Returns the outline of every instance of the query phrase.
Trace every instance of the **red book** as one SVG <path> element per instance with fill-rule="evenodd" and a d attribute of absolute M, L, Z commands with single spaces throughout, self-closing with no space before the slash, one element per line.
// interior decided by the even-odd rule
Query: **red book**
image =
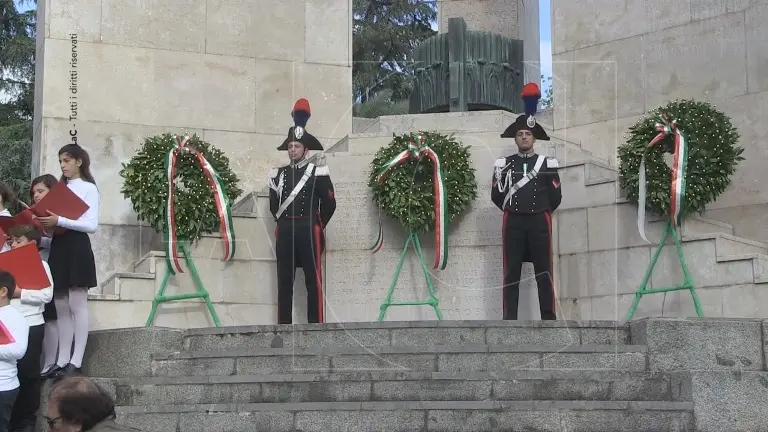
<path fill-rule="evenodd" d="M 22 289 L 37 290 L 43 289 L 52 285 L 44 268 L 36 245 L 32 243 L 25 246 L 14 249 L 0 254 L 0 269 L 6 271 L 14 276 L 17 286 Z"/>
<path fill-rule="evenodd" d="M 0 321 L 0 345 L 7 345 L 15 342 L 15 339 L 5 325 Z"/>
<path fill-rule="evenodd" d="M 32 213 L 40 217 L 45 217 L 49 216 L 48 211 L 71 220 L 76 220 L 88 210 L 89 206 L 73 192 L 68 187 L 66 183 L 62 182 L 58 182 L 40 201 L 31 208 Z"/>

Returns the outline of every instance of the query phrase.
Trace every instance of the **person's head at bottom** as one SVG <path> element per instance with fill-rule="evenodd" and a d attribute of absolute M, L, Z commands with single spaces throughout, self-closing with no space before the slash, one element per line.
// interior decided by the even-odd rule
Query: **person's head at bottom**
<path fill-rule="evenodd" d="M 48 404 L 45 420 L 51 432 L 81 432 L 93 430 L 95 426 L 106 420 L 115 419 L 115 405 L 111 396 L 93 381 L 86 377 L 80 376 L 71 376 L 63 379 L 54 385 L 49 395 Z"/>

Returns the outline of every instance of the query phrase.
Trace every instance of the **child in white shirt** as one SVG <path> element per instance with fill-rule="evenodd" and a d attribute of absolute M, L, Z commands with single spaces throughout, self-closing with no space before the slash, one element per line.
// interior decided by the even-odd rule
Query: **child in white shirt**
<path fill-rule="evenodd" d="M 8 272 L 0 270 L 0 319 L 1 331 L 7 335 L 6 343 L 0 345 L 0 432 L 7 432 L 13 407 L 19 391 L 19 384 L 17 362 L 26 354 L 29 332 L 29 326 L 24 315 L 11 305 L 10 302 L 16 288 L 15 278 Z"/>
<path fill-rule="evenodd" d="M 49 280 L 49 286 L 43 289 L 37 290 L 26 289 L 22 286 L 17 287 L 11 299 L 11 305 L 21 312 L 26 318 L 29 325 L 28 345 L 25 355 L 18 363 L 19 392 L 12 412 L 10 424 L 11 431 L 33 430 L 36 424 L 37 413 L 40 404 L 42 379 L 40 375 L 40 359 L 42 354 L 45 329 L 45 322 L 43 315 L 46 304 L 53 300 L 53 286 L 51 273 L 48 264 L 40 258 Z M 8 233 L 12 240 L 10 248 L 14 249 L 25 246 L 31 243 L 39 245 L 41 237 L 39 230 L 32 225 L 18 225 L 11 228 Z"/>

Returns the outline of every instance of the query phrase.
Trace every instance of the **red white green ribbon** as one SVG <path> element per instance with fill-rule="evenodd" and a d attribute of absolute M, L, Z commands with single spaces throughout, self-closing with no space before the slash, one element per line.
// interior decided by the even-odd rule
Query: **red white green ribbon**
<path fill-rule="evenodd" d="M 419 146 L 412 142 L 408 143 L 408 148 L 394 157 L 382 166 L 377 177 L 377 182 L 383 182 L 391 169 L 413 159 L 420 160 L 425 156 L 433 162 L 433 180 L 435 200 L 435 234 L 436 252 L 434 268 L 444 270 L 447 264 L 447 242 L 446 233 L 447 195 L 442 167 L 438 156 L 425 140 L 425 134 L 419 136 Z M 369 249 L 375 253 L 379 251 L 383 245 L 383 229 L 380 215 L 378 238 L 375 245 Z"/>
<path fill-rule="evenodd" d="M 175 136 L 177 145 L 168 152 L 165 165 L 167 173 L 168 189 L 168 198 L 166 210 L 166 227 L 165 234 L 166 256 L 169 268 L 173 274 L 184 272 L 179 258 L 177 232 L 175 217 L 174 200 L 175 191 L 174 180 L 180 155 L 188 152 L 194 156 L 207 179 L 212 190 L 217 211 L 220 221 L 220 229 L 224 246 L 224 254 L 223 261 L 231 260 L 235 253 L 235 238 L 231 210 L 231 206 L 220 177 L 213 167 L 202 154 L 188 144 L 190 137 Z"/>
<path fill-rule="evenodd" d="M 674 162 L 672 168 L 670 194 L 670 222 L 677 227 L 681 225 L 684 212 L 686 193 L 686 176 L 688 165 L 688 143 L 685 136 L 678 128 L 676 120 L 670 120 L 665 113 L 661 117 L 662 123 L 656 123 L 655 127 L 658 133 L 647 146 L 652 147 L 669 135 L 674 135 Z M 646 197 L 645 154 L 640 164 L 639 183 L 638 226 L 641 237 L 648 243 L 645 233 L 645 207 Z"/>

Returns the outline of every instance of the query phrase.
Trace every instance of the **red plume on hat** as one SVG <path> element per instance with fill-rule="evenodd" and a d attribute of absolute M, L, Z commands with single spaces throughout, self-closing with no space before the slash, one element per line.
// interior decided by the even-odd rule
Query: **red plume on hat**
<path fill-rule="evenodd" d="M 322 151 L 324 149 L 318 139 L 306 131 L 306 126 L 311 115 L 311 110 L 309 101 L 305 98 L 299 98 L 294 104 L 291 114 L 294 125 L 289 128 L 288 136 L 281 146 L 278 147 L 278 150 L 288 150 L 288 144 L 292 141 L 297 141 L 303 144 L 307 150 L 318 150 Z"/>
<path fill-rule="evenodd" d="M 309 102 L 306 98 L 299 98 L 295 103 L 291 114 L 294 120 L 294 125 L 303 129 L 305 128 L 308 121 L 311 116 L 311 110 Z"/>
<path fill-rule="evenodd" d="M 538 140 L 544 140 L 549 141 L 550 139 L 542 127 L 535 121 L 535 115 L 537 112 L 539 101 L 542 95 L 539 86 L 533 82 L 526 83 L 521 91 L 521 98 L 523 99 L 525 110 L 525 114 L 518 116 L 514 122 L 501 134 L 501 138 L 514 138 L 516 134 L 519 130 L 528 130 L 532 132 L 534 137 Z"/>

